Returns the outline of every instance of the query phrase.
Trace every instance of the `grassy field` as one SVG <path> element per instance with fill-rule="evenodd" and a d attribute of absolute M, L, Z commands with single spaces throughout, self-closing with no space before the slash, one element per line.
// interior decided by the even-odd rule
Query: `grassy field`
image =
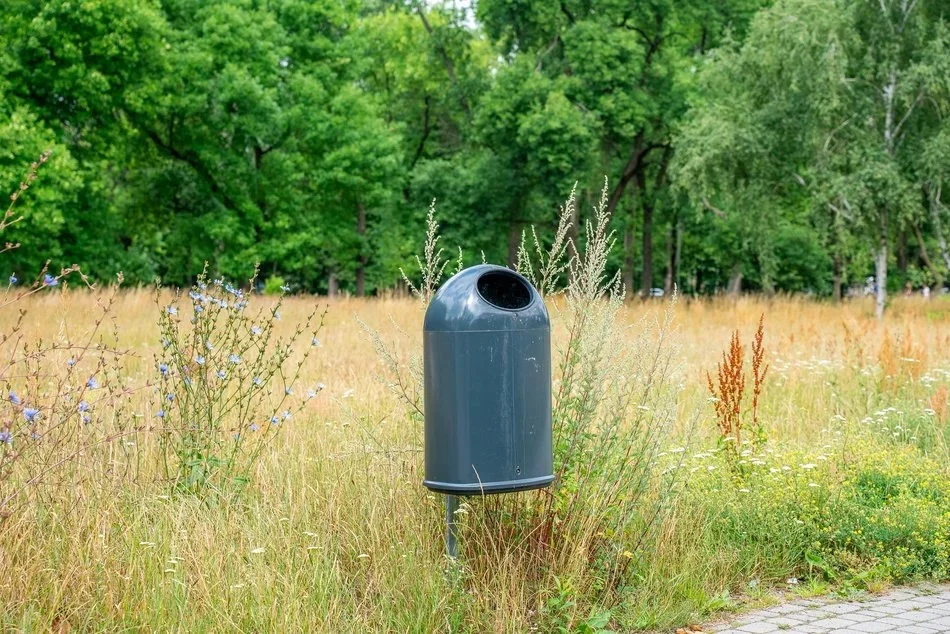
<path fill-rule="evenodd" d="M 950 300 L 897 298 L 880 324 L 868 300 L 835 305 L 791 298 L 629 303 L 619 314 L 630 335 L 672 309 L 673 329 L 665 346 L 674 362 L 666 381 L 676 409 L 651 460 L 650 517 L 633 518 L 637 531 L 593 535 L 572 556 L 554 557 L 534 570 L 500 515 L 505 507 L 475 502 L 464 508 L 461 564 L 447 574 L 442 542 L 443 500 L 422 488 L 421 422 L 391 390 L 391 377 L 359 319 L 376 331 L 398 360 L 409 361 L 421 348 L 422 305 L 409 299 L 331 299 L 319 343 L 305 363 L 295 392 L 320 391 L 269 435 L 240 494 L 226 497 L 184 492 L 170 485 L 161 458 L 157 359 L 163 354 L 158 319 L 171 296 L 133 290 L 120 292 L 100 331 L 105 343 L 128 353 L 87 370 L 112 382 L 112 402 L 104 440 L 60 464 L 52 452 L 17 464 L 3 482 L 4 497 L 11 496 L 0 527 L 0 617 L 4 629 L 71 631 L 580 631 L 671 628 L 764 596 L 774 586 L 801 593 L 878 588 L 894 583 L 950 575 L 950 470 L 946 459 L 950 404 Z M 736 329 L 750 343 L 760 316 L 764 315 L 767 373 L 758 410 L 764 438 L 727 459 L 706 382 Z M 7 371 L 5 388 L 26 395 L 53 383 L 77 352 L 56 347 L 56 341 L 82 341 L 99 317 L 107 292 L 58 291 L 41 293 L 16 304 L 27 312 L 18 332 L 25 345 L 50 345 L 32 371 Z M 285 299 L 277 329 L 287 334 L 325 299 L 296 297 Z M 623 565 L 622 582 L 610 588 L 597 587 L 604 556 L 587 548 L 609 542 Z M 555 348 L 566 346 L 566 321 L 552 305 Z M 15 310 L 0 312 L 0 332 L 14 331 Z M 518 494 L 529 506 L 541 493 Z M 7 452 L 30 441 L 16 437 Z M 19 417 L 22 411 L 8 408 L 2 416 Z M 79 438 L 97 436 L 79 425 Z"/>

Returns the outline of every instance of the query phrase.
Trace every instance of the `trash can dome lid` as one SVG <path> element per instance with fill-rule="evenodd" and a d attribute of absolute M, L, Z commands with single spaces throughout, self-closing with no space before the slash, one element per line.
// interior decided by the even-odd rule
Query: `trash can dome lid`
<path fill-rule="evenodd" d="M 520 274 L 505 267 L 484 264 L 467 268 L 457 273 L 443 284 L 431 300 L 426 313 L 424 325 L 424 331 L 486 331 L 529 330 L 549 327 L 549 317 L 542 298 L 532 284 Z"/>

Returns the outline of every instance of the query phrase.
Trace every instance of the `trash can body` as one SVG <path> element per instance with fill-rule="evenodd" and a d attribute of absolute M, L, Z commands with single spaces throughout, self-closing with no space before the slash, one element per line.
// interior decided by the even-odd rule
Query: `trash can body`
<path fill-rule="evenodd" d="M 553 481 L 551 391 L 550 322 L 542 298 L 524 277 L 502 267 L 482 265 L 465 269 L 446 282 L 432 300 L 426 314 L 424 329 L 425 433 L 425 487 L 455 496 L 510 492 L 547 486 Z"/>

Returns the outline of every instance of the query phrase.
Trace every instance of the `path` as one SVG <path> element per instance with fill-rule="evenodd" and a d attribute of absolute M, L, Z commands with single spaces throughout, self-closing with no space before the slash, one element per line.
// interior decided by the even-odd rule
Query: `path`
<path fill-rule="evenodd" d="M 702 631 L 722 634 L 763 634 L 780 633 L 823 634 L 871 634 L 884 633 L 921 634 L 950 633 L 950 585 L 895 589 L 884 594 L 858 600 L 839 602 L 811 599 L 801 599 L 741 615 L 728 622 L 706 626 Z"/>

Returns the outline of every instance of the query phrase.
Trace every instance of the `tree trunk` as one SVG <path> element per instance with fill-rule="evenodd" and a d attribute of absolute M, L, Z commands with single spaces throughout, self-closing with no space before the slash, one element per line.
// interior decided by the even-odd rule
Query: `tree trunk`
<path fill-rule="evenodd" d="M 517 256 L 522 237 L 521 232 L 521 226 L 519 222 L 513 219 L 509 225 L 508 246 L 507 263 L 509 267 L 514 268 L 517 264 Z"/>
<path fill-rule="evenodd" d="M 728 284 L 727 291 L 730 296 L 736 297 L 740 294 L 743 275 L 741 269 L 741 265 L 737 263 L 733 267 Z"/>
<path fill-rule="evenodd" d="M 337 296 L 339 292 L 339 284 L 337 279 L 335 273 L 331 272 L 328 277 L 328 296 L 333 297 Z"/>
<path fill-rule="evenodd" d="M 833 260 L 833 298 L 835 302 L 840 302 L 842 298 L 842 262 L 839 254 L 835 253 Z"/>
<path fill-rule="evenodd" d="M 882 235 L 879 241 L 879 245 L 875 257 L 875 282 L 876 286 L 875 299 L 875 314 L 878 319 L 883 319 L 887 297 L 886 293 L 887 273 L 887 242 L 886 235 Z"/>
<path fill-rule="evenodd" d="M 930 272 L 934 282 L 938 288 L 942 286 L 943 280 L 941 272 L 931 259 L 927 250 L 924 238 L 922 234 L 919 226 L 916 222 L 912 222 L 912 226 L 920 251 L 920 258 L 926 267 Z"/>
<path fill-rule="evenodd" d="M 628 298 L 634 296 L 634 267 L 635 263 L 634 234 L 634 230 L 631 217 L 628 221 L 624 229 L 622 275 L 625 292 Z"/>
<path fill-rule="evenodd" d="M 666 273 L 664 279 L 664 295 L 668 296 L 672 291 L 675 283 L 676 269 L 675 255 L 676 251 L 676 225 L 674 221 L 669 226 L 667 230 L 666 237 L 667 260 Z"/>
<path fill-rule="evenodd" d="M 366 212 L 365 207 L 362 202 L 358 202 L 357 205 L 358 216 L 357 221 L 357 231 L 359 238 L 359 256 L 358 265 L 356 271 L 356 295 L 362 298 L 365 294 L 365 271 L 368 260 L 365 242 L 366 224 Z"/>
<path fill-rule="evenodd" d="M 641 292 L 644 297 L 649 297 L 653 286 L 653 252 L 652 231 L 653 209 L 652 205 L 646 198 L 646 193 L 645 191 L 640 193 L 643 200 L 642 254 L 643 262 L 641 285 Z"/>
<path fill-rule="evenodd" d="M 898 236 L 897 253 L 897 266 L 901 277 L 906 279 L 906 275 L 908 266 L 908 252 L 907 235 L 906 230 L 901 230 Z"/>
<path fill-rule="evenodd" d="M 950 270 L 950 249 L 942 230 L 942 225 L 939 213 L 941 192 L 939 186 L 936 192 L 931 196 L 930 209 L 931 216 L 942 258 L 947 269 Z"/>

